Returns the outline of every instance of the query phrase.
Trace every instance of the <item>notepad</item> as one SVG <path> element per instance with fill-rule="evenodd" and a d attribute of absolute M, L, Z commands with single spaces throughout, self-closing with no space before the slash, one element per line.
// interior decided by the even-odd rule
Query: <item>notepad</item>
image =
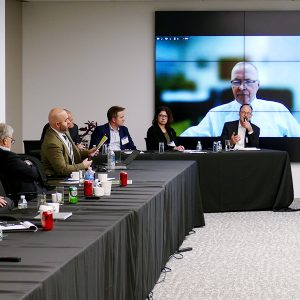
<path fill-rule="evenodd" d="M 72 212 L 54 212 L 53 215 L 53 219 L 56 220 L 64 220 L 68 219 L 71 215 L 72 217 Z M 40 219 L 40 214 L 38 214 L 38 215 L 33 218 L 35 219 Z"/>

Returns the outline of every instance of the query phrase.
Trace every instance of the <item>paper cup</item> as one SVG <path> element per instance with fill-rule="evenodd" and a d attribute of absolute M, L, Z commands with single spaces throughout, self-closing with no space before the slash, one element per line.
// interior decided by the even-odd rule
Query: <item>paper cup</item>
<path fill-rule="evenodd" d="M 107 181 L 108 174 L 106 173 L 99 173 L 98 176 L 98 178 L 100 182 L 105 181 Z"/>
<path fill-rule="evenodd" d="M 102 181 L 101 184 L 102 188 L 103 186 L 104 191 L 104 195 L 111 195 L 111 188 L 112 182 L 110 181 Z"/>
<path fill-rule="evenodd" d="M 80 173 L 78 172 L 72 172 L 71 174 L 71 178 L 75 180 L 79 180 L 80 178 Z"/>
<path fill-rule="evenodd" d="M 103 187 L 95 186 L 93 189 L 94 195 L 98 197 L 100 197 L 104 195 L 104 189 Z"/>

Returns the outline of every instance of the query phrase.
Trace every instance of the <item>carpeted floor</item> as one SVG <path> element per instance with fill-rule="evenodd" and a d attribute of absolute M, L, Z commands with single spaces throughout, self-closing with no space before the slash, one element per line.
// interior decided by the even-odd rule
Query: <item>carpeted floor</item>
<path fill-rule="evenodd" d="M 181 247 L 193 247 L 192 251 L 183 253 L 183 259 L 170 258 L 166 266 L 173 270 L 161 275 L 160 280 L 153 289 L 153 300 L 181 300 L 252 299 L 259 300 L 300 299 L 300 212 L 281 212 L 259 211 L 257 212 L 242 212 L 205 214 L 206 227 L 200 228 L 195 228 L 196 233 L 188 236 Z M 300 208 L 300 198 L 293 202 L 291 207 Z"/>

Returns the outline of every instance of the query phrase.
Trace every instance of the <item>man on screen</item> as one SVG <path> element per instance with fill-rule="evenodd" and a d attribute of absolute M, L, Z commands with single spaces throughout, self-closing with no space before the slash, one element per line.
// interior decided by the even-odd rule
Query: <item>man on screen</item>
<path fill-rule="evenodd" d="M 225 123 L 221 134 L 222 140 L 230 140 L 231 146 L 237 149 L 248 147 L 259 147 L 259 140 L 260 128 L 255 125 L 251 122 L 252 112 L 252 108 L 250 104 L 244 104 L 240 107 L 239 116 L 240 116 L 239 120 L 228 122 Z"/>
<path fill-rule="evenodd" d="M 250 104 L 255 112 L 252 118 L 253 123 L 260 127 L 261 132 L 261 136 L 268 137 L 300 137 L 300 125 L 286 107 L 280 103 L 272 101 L 257 99 L 256 95 L 260 85 L 259 81 L 258 72 L 255 66 L 248 62 L 238 62 L 233 68 L 231 74 L 231 84 L 232 90 L 235 100 L 225 104 L 216 107 L 210 110 L 197 126 L 193 126 L 184 131 L 180 136 L 220 136 L 224 123 L 235 120 L 242 104 Z"/>

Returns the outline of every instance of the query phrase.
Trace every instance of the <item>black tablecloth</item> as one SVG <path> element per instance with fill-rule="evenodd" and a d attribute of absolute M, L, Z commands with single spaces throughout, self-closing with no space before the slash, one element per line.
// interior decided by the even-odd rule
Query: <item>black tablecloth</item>
<path fill-rule="evenodd" d="M 133 184 L 126 187 L 113 186 L 112 195 L 98 200 L 87 200 L 82 197 L 77 205 L 64 205 L 61 209 L 73 212 L 73 216 L 65 221 L 56 221 L 54 230 L 47 232 L 39 231 L 35 233 L 10 233 L 0 244 L 0 256 L 17 256 L 23 259 L 18 263 L 0 263 L 0 299 L 106 299 L 145 299 L 155 284 L 163 267 L 171 254 L 179 248 L 185 236 L 195 225 L 204 226 L 204 220 L 199 199 L 199 191 L 197 165 L 193 162 L 172 162 L 134 161 L 128 171 L 129 179 L 133 179 Z M 109 177 L 118 177 L 119 172 L 109 173 Z M 30 212 L 23 211 L 23 216 L 28 217 Z"/>
<path fill-rule="evenodd" d="M 139 155 L 138 159 L 169 160 L 188 160 L 195 159 L 198 163 L 199 177 L 201 198 L 204 212 L 223 212 L 230 211 L 263 210 L 267 209 L 274 210 L 279 210 L 288 207 L 292 202 L 294 198 L 293 186 L 290 162 L 288 153 L 284 151 L 267 150 L 249 151 L 236 151 L 213 153 L 214 152 L 198 153 L 190 153 L 168 152 L 162 154 L 156 153 L 146 153 Z"/>

